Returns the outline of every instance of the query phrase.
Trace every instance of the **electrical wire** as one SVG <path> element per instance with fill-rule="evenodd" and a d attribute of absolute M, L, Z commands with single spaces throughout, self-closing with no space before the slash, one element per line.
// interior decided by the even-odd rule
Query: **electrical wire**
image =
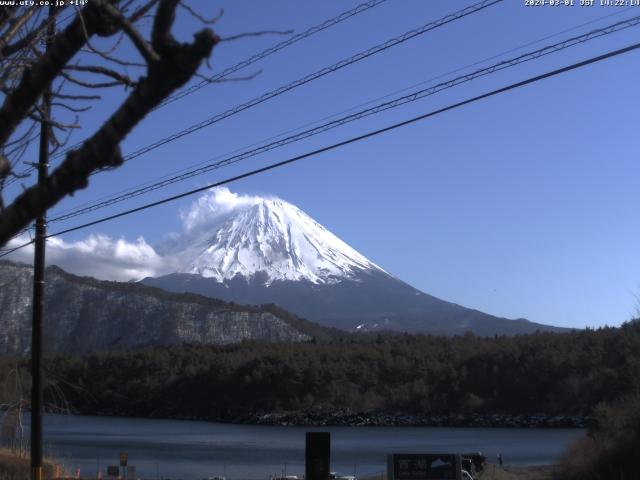
<path fill-rule="evenodd" d="M 543 37 L 509 49 L 447 72 L 443 73 L 407 87 L 395 91 L 322 118 L 299 126 L 250 144 L 219 155 L 206 161 L 202 161 L 139 184 L 98 198 L 89 202 L 58 211 L 58 215 L 74 211 L 85 206 L 92 205 L 103 200 L 107 200 L 115 197 L 152 184 L 158 181 L 166 179 L 188 171 L 193 168 L 209 164 L 214 161 L 244 150 L 298 131 L 355 110 L 426 84 L 479 65 L 507 54 L 515 52 L 527 47 L 575 30 L 611 17 L 620 15 L 634 8 L 630 7 L 591 20 Z"/>
<path fill-rule="evenodd" d="M 430 22 L 418 28 L 406 32 L 400 35 L 352 56 L 285 85 L 281 86 L 262 95 L 212 117 L 166 137 L 124 156 L 123 160 L 127 162 L 162 146 L 251 108 L 322 77 L 396 46 L 425 33 L 504 1 L 505 0 L 483 0 L 479 2 L 447 15 L 435 21 Z M 65 154 L 82 144 L 81 142 L 51 156 L 51 160 Z M 95 171 L 91 175 L 99 174 L 101 171 Z M 28 170 L 21 175 L 29 174 L 30 170 Z"/>
<path fill-rule="evenodd" d="M 481 11 L 505 0 L 483 0 L 477 3 L 407 32 L 329 66 L 307 75 L 288 84 L 281 86 L 262 95 L 175 133 L 150 144 L 124 156 L 124 162 L 129 161 L 162 146 L 186 136 L 276 97 L 353 64 L 394 47 L 416 37 L 477 12 Z"/>
<path fill-rule="evenodd" d="M 111 205 L 125 201 L 170 185 L 238 162 L 284 146 L 319 134 L 357 120 L 416 101 L 481 77 L 578 45 L 603 36 L 629 28 L 640 24 L 640 15 L 639 15 L 587 33 L 561 41 L 475 71 L 402 96 L 397 98 L 303 131 L 258 147 L 185 172 L 111 198 L 50 218 L 49 223 L 59 222 L 101 209 Z"/>
<path fill-rule="evenodd" d="M 11 178 L 7 179 L 3 187 L 3 189 L 22 179 L 29 177 L 38 167 L 34 165 L 31 165 L 23 171 L 13 175 Z M 55 28 L 64 27 L 63 23 L 77 15 L 73 12 L 65 17 L 59 19 Z M 30 143 L 39 138 L 41 134 L 37 133 L 24 142 L 25 148 Z M 63 151 L 66 153 L 69 150 L 78 146 L 82 144 L 80 143 L 73 147 L 69 147 Z M 51 159 L 60 152 L 57 152 L 51 155 L 50 158 Z"/>
<path fill-rule="evenodd" d="M 437 20 L 428 23 L 416 29 L 410 30 L 400 35 L 336 63 L 306 76 L 291 83 L 280 87 L 252 100 L 202 122 L 140 149 L 124 157 L 124 161 L 128 161 L 163 145 L 215 123 L 298 87 L 352 64 L 388 49 L 447 24 L 504 1 L 505 0 L 483 0 L 474 4 L 444 16 Z M 61 155 L 75 147 L 75 146 L 57 153 L 56 155 Z M 61 219 L 57 218 L 50 221 L 58 221 Z M 54 154 L 50 160 L 56 158 Z M 97 171 L 92 174 L 100 173 Z"/>
<path fill-rule="evenodd" d="M 286 85 L 281 86 L 249 101 L 235 107 L 166 137 L 124 156 L 123 160 L 127 162 L 162 146 L 244 111 L 310 82 L 398 45 L 416 37 L 494 5 L 505 0 L 483 0 L 481 1 L 416 28 L 361 52 L 292 82 Z M 56 155 L 62 155 L 78 145 L 57 153 Z M 100 173 L 100 171 L 95 171 L 91 175 Z"/>
<path fill-rule="evenodd" d="M 361 4 L 350 10 L 344 12 L 333 18 L 329 19 L 318 25 L 311 27 L 305 31 L 279 43 L 232 66 L 215 75 L 192 86 L 168 97 L 158 106 L 153 110 L 156 110 L 168 104 L 185 97 L 216 81 L 224 78 L 262 59 L 314 34 L 341 23 L 341 22 L 381 4 L 387 0 L 372 0 Z"/>
<path fill-rule="evenodd" d="M 640 42 L 594 57 L 553 70 L 485 93 L 409 119 L 357 136 L 260 168 L 202 187 L 194 189 L 134 208 L 130 209 L 89 222 L 49 234 L 46 238 L 51 238 L 109 221 L 164 204 L 219 186 L 243 179 L 294 163 L 307 158 L 373 137 L 461 107 L 476 102 L 552 77 L 574 70 L 617 56 L 627 53 L 640 48 Z M 11 249 L 7 252 L 0 254 L 0 258 L 27 246 L 33 243 L 32 241 Z"/>
<path fill-rule="evenodd" d="M 368 10 L 388 0 L 370 0 L 325 21 L 289 38 L 245 59 L 215 75 L 173 95 L 168 97 L 159 105 L 155 107 L 152 111 L 159 109 L 168 104 L 185 97 L 214 82 L 222 79 L 248 66 L 300 41 Z M 56 159 L 81 146 L 83 142 L 79 142 L 51 156 L 52 159 Z"/>
<path fill-rule="evenodd" d="M 320 78 L 412 39 L 454 21 L 485 9 L 504 0 L 483 0 L 477 3 L 416 28 L 352 56 L 277 88 L 198 123 L 190 126 L 180 131 L 156 141 L 124 156 L 123 161 L 129 161 L 169 143 L 237 114 Z M 64 154 L 82 144 L 80 143 L 59 152 L 52 156 L 52 160 Z M 97 171 L 91 175 L 101 173 Z"/>

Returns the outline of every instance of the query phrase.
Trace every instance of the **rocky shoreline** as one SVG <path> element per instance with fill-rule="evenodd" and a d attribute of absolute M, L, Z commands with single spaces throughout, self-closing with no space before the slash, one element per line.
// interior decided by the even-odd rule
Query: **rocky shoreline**
<path fill-rule="evenodd" d="M 234 419 L 231 423 L 280 426 L 413 426 L 458 427 L 506 428 L 586 428 L 589 420 L 583 416 L 569 415 L 546 415 L 542 414 L 530 415 L 490 414 L 460 414 L 438 415 L 394 413 L 356 413 L 345 411 L 337 411 L 332 413 L 294 412 L 253 414 Z"/>
<path fill-rule="evenodd" d="M 517 414 L 481 414 L 477 413 L 465 414 L 411 414 L 399 412 L 388 413 L 378 412 L 357 413 L 347 410 L 339 410 L 332 412 L 274 412 L 251 413 L 220 417 L 204 417 L 185 415 L 163 415 L 158 412 L 148 415 L 133 415 L 129 412 L 110 410 L 101 411 L 82 409 L 72 413 L 84 415 L 126 417 L 202 421 L 235 424 L 275 426 L 352 426 L 356 427 L 377 426 L 406 426 L 475 428 L 588 428 L 589 417 L 577 415 Z M 0 406 L 0 412 L 5 410 Z"/>

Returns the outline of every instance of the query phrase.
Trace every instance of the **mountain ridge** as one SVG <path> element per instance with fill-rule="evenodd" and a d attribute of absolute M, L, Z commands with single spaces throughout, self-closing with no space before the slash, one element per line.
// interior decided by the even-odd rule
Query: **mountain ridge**
<path fill-rule="evenodd" d="M 186 343 L 217 344 L 237 343 L 243 340 L 259 340 L 292 342 L 309 341 L 317 337 L 332 337 L 331 331 L 295 316 L 274 305 L 243 306 L 190 293 L 175 293 L 137 283 L 107 281 L 73 275 L 54 265 L 46 268 L 45 309 L 45 321 L 46 343 L 49 350 L 70 353 L 81 353 L 99 350 L 130 350 L 149 346 L 176 345 Z M 0 328 L 0 354 L 24 354 L 30 349 L 32 266 L 6 261 L 0 261 Z"/>
<path fill-rule="evenodd" d="M 355 250 L 297 207 L 281 199 L 235 196 L 226 190 L 207 197 L 187 215 L 184 236 L 170 239 L 159 246 L 158 251 L 177 259 L 178 268 L 166 275 L 141 279 L 142 283 L 177 292 L 195 292 L 199 294 L 245 304 L 274 303 L 295 314 L 323 325 L 350 331 L 388 330 L 449 335 L 471 332 L 480 335 L 532 333 L 538 330 L 563 331 L 567 329 L 530 322 L 525 319 L 512 320 L 498 317 L 434 297 L 401 281 Z M 230 195 L 235 204 L 221 212 L 218 195 Z"/>
<path fill-rule="evenodd" d="M 240 303 L 274 303 L 299 316 L 324 326 L 350 331 L 368 332 L 385 330 L 440 335 L 461 335 L 468 332 L 483 336 L 526 334 L 538 331 L 568 331 L 569 329 L 531 322 L 525 319 L 505 319 L 439 299 L 423 292 L 387 274 L 377 273 L 359 276 L 358 281 L 346 281 L 328 284 L 314 284 L 302 281 L 274 281 L 267 288 L 259 273 L 250 279 L 240 276 L 220 282 L 193 274 L 177 273 L 155 278 L 142 279 L 142 283 L 176 292 L 192 292 Z"/>

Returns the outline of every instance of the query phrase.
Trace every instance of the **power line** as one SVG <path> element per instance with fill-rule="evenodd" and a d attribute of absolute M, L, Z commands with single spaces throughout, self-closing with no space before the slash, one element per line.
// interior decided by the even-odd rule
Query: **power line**
<path fill-rule="evenodd" d="M 439 92 L 473 80 L 571 47 L 640 24 L 640 15 L 616 23 L 521 55 L 437 84 L 340 118 L 258 147 L 174 176 L 91 205 L 51 218 L 50 223 L 66 220 L 148 193 L 178 182 L 224 167 L 269 151 L 316 135 L 363 118 L 433 95 Z"/>
<path fill-rule="evenodd" d="M 345 113 L 355 109 L 390 97 L 397 94 L 405 92 L 417 87 L 453 74 L 498 58 L 504 55 L 518 51 L 530 46 L 540 43 L 544 41 L 578 29 L 591 24 L 596 23 L 607 18 L 620 15 L 634 9 L 634 7 L 630 7 L 601 16 L 591 20 L 560 31 L 509 49 L 474 62 L 428 79 L 377 98 L 343 111 L 339 113 Z M 338 115 L 335 114 L 329 117 L 325 117 L 325 119 L 331 118 Z"/>
<path fill-rule="evenodd" d="M 332 65 L 321 69 L 296 80 L 286 85 L 281 86 L 262 95 L 212 117 L 159 140 L 124 156 L 124 162 L 131 160 L 169 143 L 251 108 L 322 77 L 396 46 L 418 36 L 428 32 L 494 5 L 505 0 L 483 0 L 477 3 L 447 15 L 435 21 L 430 22 L 420 27 L 406 32 L 401 35 L 344 59 Z M 81 142 L 69 148 L 54 154 L 52 158 L 58 157 L 79 146 Z M 93 175 L 101 172 L 95 171 Z"/>
<path fill-rule="evenodd" d="M 339 70 L 423 34 L 471 14 L 480 11 L 504 0 L 483 0 L 470 6 L 400 35 L 352 56 L 285 85 L 281 86 L 262 95 L 230 109 L 161 139 L 124 156 L 123 161 L 129 161 L 162 146 L 251 108 L 324 76 Z M 79 146 L 83 142 L 79 143 L 55 154 L 51 158 L 56 158 Z M 95 171 L 93 175 L 101 172 Z"/>
<path fill-rule="evenodd" d="M 633 6 L 591 20 L 543 37 L 509 49 L 439 75 L 412 85 L 330 115 L 288 130 L 226 153 L 167 174 L 131 187 L 113 193 L 79 205 L 58 211 L 58 215 L 78 210 L 86 206 L 94 205 L 101 201 L 115 198 L 122 194 L 129 193 L 141 188 L 188 171 L 196 167 L 206 165 L 225 156 L 241 152 L 246 149 L 300 130 L 310 126 L 352 111 L 357 109 L 408 91 L 414 88 L 481 64 L 538 43 L 578 29 L 610 17 L 619 15 L 633 9 Z"/>
<path fill-rule="evenodd" d="M 202 187 L 194 189 L 134 208 L 127 210 L 50 234 L 46 238 L 51 238 L 109 221 L 180 199 L 209 189 L 227 184 L 297 162 L 304 159 L 400 128 L 454 109 L 485 99 L 552 77 L 574 70 L 617 56 L 627 53 L 640 48 L 640 42 L 625 47 L 535 76 L 447 106 L 358 136 L 327 146 L 260 168 Z M 8 252 L 0 254 L 0 259 L 12 252 L 29 245 L 34 242 L 28 242 L 20 246 L 13 248 Z"/>
<path fill-rule="evenodd" d="M 37 169 L 37 166 L 33 165 L 24 171 L 13 176 L 5 181 L 3 187 L 6 187 L 30 174 Z M 14 153 L 19 152 L 20 149 L 25 150 L 27 145 L 40 137 L 40 133 L 36 133 L 25 140 L 21 140 L 16 148 L 10 153 L 4 153 L 8 157 Z M 48 18 L 43 22 L 42 27 L 46 26 L 48 28 L 51 23 L 56 23 L 56 28 L 63 27 L 61 25 L 76 14 L 72 13 L 62 18 L 58 19 L 56 18 L 58 17 Z M 20 58 L 25 58 L 27 53 L 31 51 L 27 48 L 23 48 L 20 54 Z M 5 99 L 9 95 L 4 94 Z M 35 17 L 37 21 L 39 17 Z M 17 154 L 18 159 L 20 154 Z"/>
<path fill-rule="evenodd" d="M 20 245 L 9 249 L 0 249 L 0 258 L 2 258 L 11 254 L 21 249 L 31 245 L 34 243 L 34 240 L 31 240 Z"/>
<path fill-rule="evenodd" d="M 159 105 L 151 111 L 159 109 L 168 104 L 185 97 L 204 87 L 205 86 L 222 79 L 242 69 L 302 40 L 377 6 L 387 0 L 370 0 L 325 21 L 289 38 L 245 59 L 215 75 L 173 95 L 168 97 Z M 69 151 L 78 148 L 84 142 L 79 142 L 74 145 L 53 155 L 53 159 L 64 155 Z"/>
<path fill-rule="evenodd" d="M 279 43 L 232 66 L 213 76 L 167 98 L 157 107 L 154 110 L 158 109 L 168 104 L 185 97 L 210 84 L 242 69 L 305 38 L 331 27 L 380 4 L 387 0 L 372 0 L 361 4 L 350 10 L 344 12 L 318 25 L 311 27 L 305 31 Z"/>
<path fill-rule="evenodd" d="M 286 85 L 281 86 L 260 96 L 184 129 L 130 153 L 124 157 L 124 161 L 129 161 L 166 144 L 174 141 L 248 109 L 256 106 L 331 73 L 370 57 L 442 26 L 487 8 L 505 0 L 483 0 L 475 4 L 445 16 L 439 19 L 407 32 L 329 66 L 307 75 Z"/>
<path fill-rule="evenodd" d="M 381 4 L 388 0 L 369 0 L 349 10 L 345 11 L 334 17 L 330 18 L 319 24 L 315 25 L 300 33 L 295 35 L 243 60 L 219 73 L 212 76 L 186 89 L 176 93 L 168 97 L 159 105 L 151 111 L 154 111 L 164 106 L 194 93 L 202 88 L 226 77 L 300 41 L 313 35 L 329 28 Z M 81 146 L 83 142 L 79 142 L 75 144 L 51 155 L 51 159 L 56 159 Z M 35 170 L 34 166 L 17 175 L 21 177 L 28 175 Z"/>

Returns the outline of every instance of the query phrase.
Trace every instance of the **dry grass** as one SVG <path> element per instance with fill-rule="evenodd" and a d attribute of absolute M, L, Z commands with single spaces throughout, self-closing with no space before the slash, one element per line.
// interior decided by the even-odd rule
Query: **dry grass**
<path fill-rule="evenodd" d="M 484 471 L 475 478 L 478 480 L 554 480 L 554 466 L 509 466 L 501 468 L 493 464 L 488 464 Z M 29 480 L 30 466 L 29 459 L 19 458 L 14 455 L 10 450 L 0 447 L 0 479 L 9 478 L 2 473 L 14 472 L 14 479 L 18 479 L 24 474 L 25 480 Z M 387 480 L 386 471 L 385 473 L 376 475 L 359 477 L 359 480 Z M 52 462 L 48 464 L 50 476 L 52 470 L 51 465 Z"/>
<path fill-rule="evenodd" d="M 15 455 L 9 450 L 4 448 L 0 448 L 0 480 L 8 479 L 15 480 L 23 479 L 28 480 L 30 475 L 30 459 L 20 458 Z"/>
<path fill-rule="evenodd" d="M 479 480 L 552 480 L 554 477 L 554 466 L 534 466 L 508 467 L 500 468 L 495 465 L 489 464 L 485 470 L 476 478 Z"/>
<path fill-rule="evenodd" d="M 478 480 L 554 480 L 554 466 L 531 466 L 509 467 L 501 468 L 492 464 L 488 464 L 484 471 L 475 478 Z M 386 473 L 382 475 L 379 474 L 367 477 L 357 477 L 361 480 L 387 480 Z"/>
<path fill-rule="evenodd" d="M 24 458 L 20 458 L 7 448 L 0 447 L 0 480 L 8 479 L 17 480 L 24 478 L 25 480 L 29 480 L 31 475 L 30 457 Z M 54 470 L 52 461 L 45 458 L 44 473 L 45 478 L 51 478 Z"/>
<path fill-rule="evenodd" d="M 26 465 L 28 468 L 30 464 L 29 458 L 20 458 L 10 450 L 4 447 L 0 447 L 0 464 L 5 465 L 17 466 Z"/>

